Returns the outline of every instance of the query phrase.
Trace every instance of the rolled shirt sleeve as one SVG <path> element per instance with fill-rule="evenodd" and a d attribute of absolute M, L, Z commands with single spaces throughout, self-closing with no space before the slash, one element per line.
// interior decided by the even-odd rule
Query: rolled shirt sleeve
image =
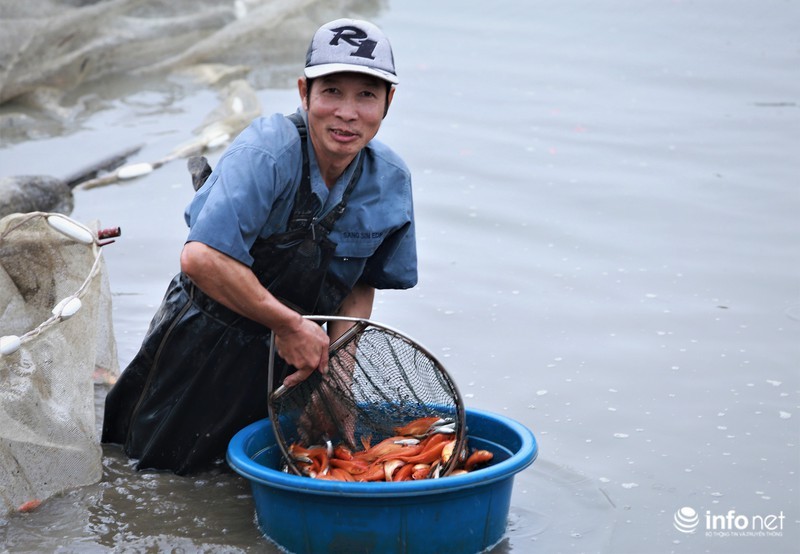
<path fill-rule="evenodd" d="M 258 236 L 268 236 L 283 229 L 289 216 L 294 185 L 299 179 L 298 168 L 300 164 L 299 138 L 292 124 L 287 135 L 284 122 L 274 122 L 268 127 L 260 120 L 242 133 L 223 156 L 214 170 L 188 207 L 185 216 L 190 229 L 187 241 L 199 241 L 249 266 L 254 262 L 249 250 Z M 260 145 L 270 145 L 270 150 Z"/>

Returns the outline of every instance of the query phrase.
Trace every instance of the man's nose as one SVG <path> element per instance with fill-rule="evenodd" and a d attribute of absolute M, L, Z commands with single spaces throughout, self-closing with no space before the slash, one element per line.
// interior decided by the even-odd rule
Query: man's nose
<path fill-rule="evenodd" d="M 358 118 L 358 110 L 356 100 L 350 97 L 346 97 L 341 99 L 341 100 L 337 106 L 336 115 L 345 120 L 352 120 Z"/>

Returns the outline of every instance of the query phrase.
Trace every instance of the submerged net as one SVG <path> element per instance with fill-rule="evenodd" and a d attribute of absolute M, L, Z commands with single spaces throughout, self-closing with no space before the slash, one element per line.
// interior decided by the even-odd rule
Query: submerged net
<path fill-rule="evenodd" d="M 438 418 L 446 422 L 456 440 L 454 451 L 461 452 L 465 443 L 465 412 L 463 402 L 455 384 L 440 362 L 427 350 L 404 334 L 371 321 L 352 319 L 355 325 L 332 345 L 327 374 L 314 371 L 308 379 L 291 388 L 279 387 L 270 398 L 270 414 L 278 441 L 288 465 L 295 473 L 300 473 L 288 453 L 288 446 L 297 443 L 308 446 L 327 442 L 342 443 L 355 450 L 360 449 L 365 441 L 374 444 L 398 434 L 397 429 L 422 418 Z M 453 464 L 448 461 L 441 471 L 445 475 Z M 349 318 L 325 318 L 309 316 L 317 320 Z"/>
<path fill-rule="evenodd" d="M 97 482 L 102 475 L 101 452 L 95 422 L 94 379 L 114 380 L 119 371 L 111 318 L 110 288 L 95 232 L 62 215 L 35 212 L 27 214 L 12 214 L 0 220 L 0 364 L 0 497 L 4 511 L 12 510 L 31 500 L 41 500 L 70 488 Z M 58 231 L 47 221 L 76 226 L 91 242 L 81 242 Z"/>

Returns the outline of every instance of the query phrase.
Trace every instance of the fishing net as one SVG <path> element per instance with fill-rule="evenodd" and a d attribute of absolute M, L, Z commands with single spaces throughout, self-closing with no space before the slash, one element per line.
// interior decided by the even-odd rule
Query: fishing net
<path fill-rule="evenodd" d="M 297 474 L 302 474 L 287 450 L 293 444 L 313 445 L 333 441 L 358 451 L 366 443 L 374 444 L 398 434 L 398 429 L 423 418 L 438 419 L 438 432 L 446 431 L 456 439 L 454 452 L 461 452 L 466 444 L 465 411 L 463 401 L 453 380 L 439 361 L 425 348 L 403 333 L 369 320 L 339 317 L 306 316 L 317 321 L 347 320 L 355 324 L 330 347 L 328 373 L 313 372 L 306 380 L 291 388 L 280 386 L 270 396 L 270 415 L 278 442 L 288 466 Z M 441 475 L 446 475 L 455 464 L 457 456 L 453 456 L 440 467 Z M 274 382 L 276 353 L 273 343 L 270 364 L 270 381 Z"/>
<path fill-rule="evenodd" d="M 95 422 L 94 379 L 112 380 L 119 372 L 111 318 L 110 290 L 96 232 L 62 215 L 35 212 L 26 214 L 12 214 L 0 220 L 0 496 L 5 511 L 14 510 L 30 500 L 41 500 L 70 488 L 97 482 L 102 475 L 101 452 Z"/>

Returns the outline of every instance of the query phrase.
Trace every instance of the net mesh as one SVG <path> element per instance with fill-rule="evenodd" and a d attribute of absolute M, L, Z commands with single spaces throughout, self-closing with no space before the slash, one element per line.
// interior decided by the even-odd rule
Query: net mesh
<path fill-rule="evenodd" d="M 111 318 L 111 294 L 103 259 L 96 241 L 89 244 L 78 242 L 47 225 L 49 214 L 35 212 L 28 214 L 12 214 L 0 220 L 0 333 L 4 346 L 0 362 L 0 498 L 6 511 L 13 510 L 31 500 L 41 500 L 70 488 L 97 482 L 102 475 L 101 454 L 95 421 L 94 381 L 112 381 L 119 372 Z M 81 306 L 70 318 L 66 311 L 53 315 L 54 307 L 66 298 L 79 298 Z"/>
<path fill-rule="evenodd" d="M 456 452 L 461 449 L 465 441 L 465 415 L 463 402 L 455 383 L 436 358 L 416 342 L 401 333 L 372 322 L 360 320 L 343 339 L 333 345 L 327 373 L 314 372 L 308 379 L 289 389 L 279 389 L 270 398 L 270 413 L 279 443 L 290 468 L 299 473 L 287 451 L 289 445 L 296 443 L 305 445 L 324 444 L 327 440 L 343 443 L 357 451 L 365 441 L 373 444 L 397 435 L 397 429 L 421 418 L 435 417 L 448 421 L 456 439 Z M 445 475 L 449 469 L 449 463 L 443 469 Z"/>

